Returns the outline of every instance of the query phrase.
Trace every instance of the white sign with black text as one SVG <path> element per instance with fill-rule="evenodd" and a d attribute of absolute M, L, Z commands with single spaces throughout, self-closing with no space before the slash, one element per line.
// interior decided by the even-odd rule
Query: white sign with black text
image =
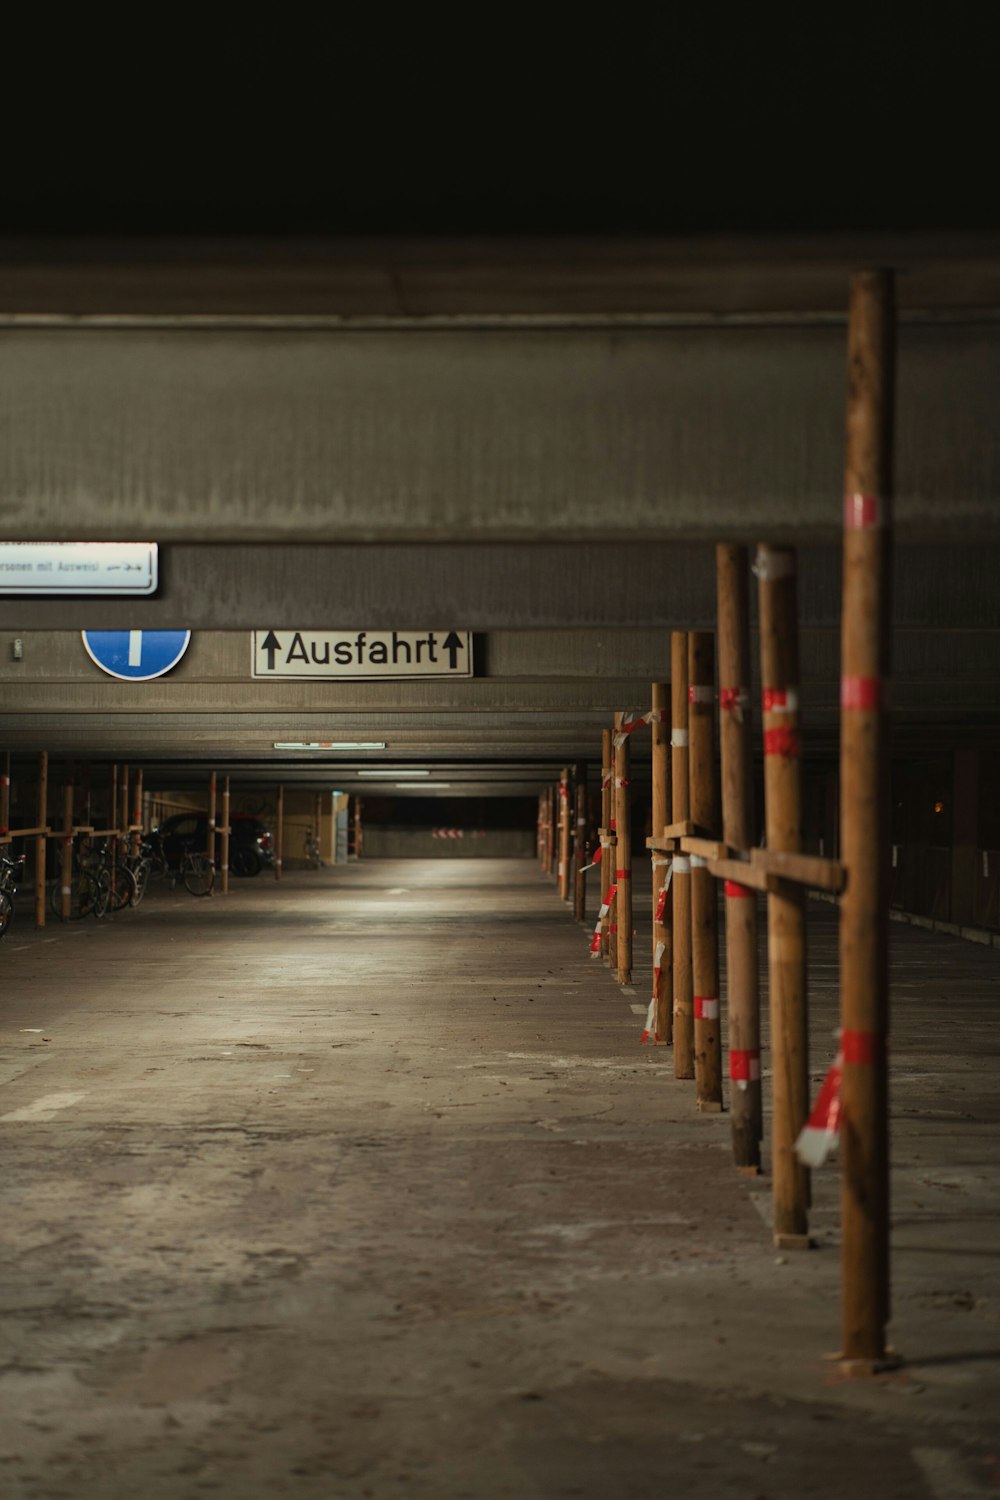
<path fill-rule="evenodd" d="M 355 631 L 275 630 L 254 630 L 252 637 L 252 674 L 254 678 L 375 679 L 472 677 L 473 673 L 471 631 Z"/>

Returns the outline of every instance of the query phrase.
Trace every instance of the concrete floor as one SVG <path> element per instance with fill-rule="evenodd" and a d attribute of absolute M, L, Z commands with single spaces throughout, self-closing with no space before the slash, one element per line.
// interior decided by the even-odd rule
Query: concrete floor
<path fill-rule="evenodd" d="M 59 1497 L 301 1496 L 493 1500 L 498 1497 L 838 1497 L 920 1500 L 996 1495 L 1000 1477 L 1000 1110 L 995 1081 L 1000 954 L 937 935 L 894 926 L 894 1338 L 908 1365 L 876 1381 L 846 1382 L 821 1357 L 838 1346 L 837 1172 L 831 1165 L 815 1177 L 817 1251 L 778 1256 L 767 1231 L 768 1185 L 739 1177 L 729 1164 L 728 1118 L 696 1115 L 690 1085 L 674 1082 L 669 1051 L 639 1048 L 649 963 L 631 995 L 615 986 L 532 862 L 409 861 L 238 883 L 228 901 L 164 894 L 134 914 L 33 934 L 24 909 L 1 950 L 3 1237 L 0 1492 L 7 1500 Z M 824 1073 L 836 1018 L 834 913 L 811 906 L 814 1076 Z"/>

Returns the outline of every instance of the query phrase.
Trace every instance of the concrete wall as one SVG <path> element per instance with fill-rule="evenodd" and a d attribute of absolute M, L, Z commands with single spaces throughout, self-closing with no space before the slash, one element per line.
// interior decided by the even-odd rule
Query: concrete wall
<path fill-rule="evenodd" d="M 364 858 L 530 858 L 534 853 L 534 831 L 530 829 L 502 828 L 479 830 L 464 828 L 461 838 L 434 838 L 432 828 L 368 824 L 364 833 Z"/>

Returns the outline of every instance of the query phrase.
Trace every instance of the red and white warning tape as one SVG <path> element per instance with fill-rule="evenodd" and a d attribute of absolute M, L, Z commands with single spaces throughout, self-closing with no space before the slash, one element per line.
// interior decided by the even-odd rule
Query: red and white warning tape
<path fill-rule="evenodd" d="M 661 971 L 660 965 L 665 949 L 665 943 L 661 941 L 657 945 L 654 956 L 654 975 L 653 994 L 647 1012 L 644 1030 L 640 1039 L 640 1044 L 644 1044 L 652 1040 L 655 1044 L 660 1042 L 659 1034 L 655 1028 L 655 1016 L 657 1000 L 657 993 Z"/>
<path fill-rule="evenodd" d="M 449 829 L 441 828 L 432 830 L 432 837 L 435 839 L 460 839 L 464 837 L 464 830 L 460 829 Z"/>
<path fill-rule="evenodd" d="M 651 723 L 663 723 L 667 722 L 664 710 L 651 710 L 644 714 L 638 715 L 628 712 L 623 715 L 622 723 L 614 735 L 613 742 L 615 748 L 620 748 L 631 734 Z"/>
<path fill-rule="evenodd" d="M 599 957 L 601 944 L 601 925 L 608 914 L 616 893 L 617 885 L 612 883 L 607 893 L 606 900 L 602 903 L 591 941 L 590 950 L 592 957 Z M 612 926 L 609 930 L 618 930 Z"/>
<path fill-rule="evenodd" d="M 873 1066 L 885 1058 L 886 1038 L 880 1033 L 845 1030 L 840 1033 L 838 1053 L 825 1078 L 814 1106 L 794 1145 L 797 1156 L 804 1165 L 816 1168 L 824 1163 L 838 1139 L 842 1109 L 841 1098 L 844 1066 Z"/>

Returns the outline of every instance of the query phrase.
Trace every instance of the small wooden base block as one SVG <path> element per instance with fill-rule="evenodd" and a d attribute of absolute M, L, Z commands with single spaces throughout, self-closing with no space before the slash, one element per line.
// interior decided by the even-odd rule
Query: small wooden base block
<path fill-rule="evenodd" d="M 839 1372 L 847 1378 L 867 1379 L 897 1370 L 904 1364 L 901 1355 L 894 1349 L 889 1347 L 880 1358 L 849 1358 L 841 1354 L 832 1354 L 825 1357 L 826 1361 L 837 1365 Z"/>
<path fill-rule="evenodd" d="M 697 1106 L 699 1113 L 720 1113 L 724 1110 L 721 1102 L 712 1100 L 697 1100 Z"/>
<path fill-rule="evenodd" d="M 815 1242 L 809 1234 L 775 1233 L 773 1237 L 774 1246 L 779 1249 L 798 1250 L 809 1250 L 815 1248 Z"/>

